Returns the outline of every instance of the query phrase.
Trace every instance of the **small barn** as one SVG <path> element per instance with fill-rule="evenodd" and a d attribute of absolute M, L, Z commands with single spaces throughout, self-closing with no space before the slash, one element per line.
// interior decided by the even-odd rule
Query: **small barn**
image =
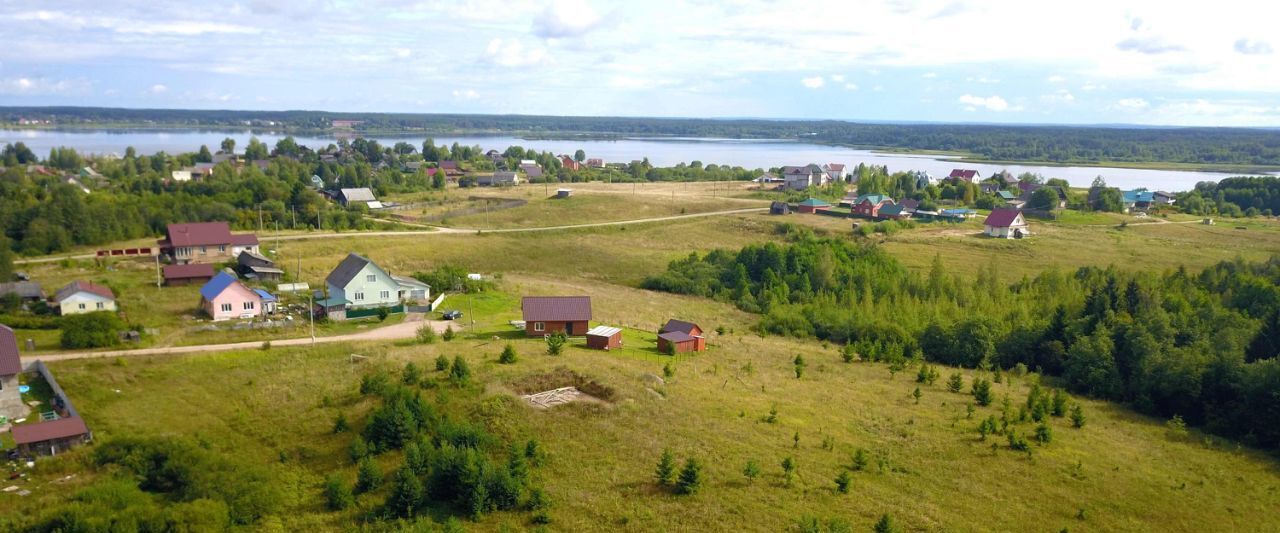
<path fill-rule="evenodd" d="M 817 211 L 829 209 L 832 205 L 820 199 L 812 198 L 808 198 L 798 204 L 797 211 L 801 213 L 816 213 Z"/>
<path fill-rule="evenodd" d="M 779 201 L 772 201 L 770 207 L 770 215 L 786 215 L 791 213 L 790 205 L 785 202 Z"/>
<path fill-rule="evenodd" d="M 166 265 L 163 269 L 163 278 L 165 286 L 177 286 L 193 284 L 202 284 L 208 282 L 214 275 L 214 270 L 212 265 L 205 263 L 191 263 L 187 264 L 180 264 Z"/>
<path fill-rule="evenodd" d="M 256 252 L 246 250 L 241 252 L 237 258 L 237 265 L 236 270 L 242 276 L 249 279 L 255 279 L 267 281 L 279 281 L 283 275 L 283 270 L 277 267 L 274 261 Z"/>
<path fill-rule="evenodd" d="M 560 188 L 562 189 L 557 189 L 556 193 L 556 197 L 561 199 L 568 198 L 572 196 L 573 190 L 566 188 Z"/>
<path fill-rule="evenodd" d="M 706 342 L 702 328 L 695 323 L 672 319 L 667 322 L 658 332 L 658 349 L 665 353 L 679 353 L 705 350 Z"/>
<path fill-rule="evenodd" d="M 13 426 L 11 433 L 14 439 L 18 453 L 25 456 L 46 455 L 54 455 L 65 452 L 76 445 L 90 441 L 92 435 L 83 420 L 77 416 L 72 416 L 51 421 Z"/>
<path fill-rule="evenodd" d="M 569 336 L 578 336 L 586 334 L 592 314 L 590 296 L 529 296 L 522 299 L 521 308 L 527 336 L 533 337 L 562 332 Z"/>
<path fill-rule="evenodd" d="M 586 334 L 587 346 L 593 349 L 606 350 L 616 349 L 622 346 L 621 328 L 600 325 L 590 329 Z"/>

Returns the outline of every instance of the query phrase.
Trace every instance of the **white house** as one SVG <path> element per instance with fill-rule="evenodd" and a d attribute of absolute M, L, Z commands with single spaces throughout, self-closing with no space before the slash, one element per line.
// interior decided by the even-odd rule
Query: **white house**
<path fill-rule="evenodd" d="M 61 315 L 80 314 L 101 311 L 113 311 L 117 309 L 115 297 L 110 288 L 86 281 L 74 281 L 58 291 L 53 299 Z"/>
<path fill-rule="evenodd" d="M 405 300 L 420 301 L 430 301 L 430 286 L 410 278 L 392 275 L 368 259 L 355 253 L 350 253 L 326 279 L 329 299 L 338 301 L 345 300 L 351 309 L 386 307 L 393 307 Z"/>
<path fill-rule="evenodd" d="M 826 184 L 829 180 L 827 175 L 821 168 L 813 164 L 803 166 L 786 166 L 781 169 L 782 177 L 784 184 L 784 188 L 788 190 L 803 190 L 811 186 L 821 186 Z"/>
<path fill-rule="evenodd" d="M 1021 209 L 994 209 L 984 222 L 984 234 L 991 237 L 1011 239 L 1019 239 L 1030 236 L 1027 224 Z"/>
<path fill-rule="evenodd" d="M 844 181 L 847 177 L 845 164 L 836 163 L 827 163 L 822 166 L 822 170 L 826 173 L 828 181 Z"/>
<path fill-rule="evenodd" d="M 193 169 L 187 169 L 173 170 L 171 173 L 171 177 L 173 181 L 178 182 L 187 182 L 193 180 Z"/>
<path fill-rule="evenodd" d="M 338 197 L 338 201 L 345 207 L 350 207 L 361 204 L 367 205 L 371 209 L 377 209 L 382 207 L 381 203 L 377 200 L 373 192 L 367 188 L 345 188 L 340 190 Z"/>
<path fill-rule="evenodd" d="M 498 171 L 490 176 L 479 176 L 476 181 L 477 185 L 484 186 L 511 186 L 518 185 L 520 181 L 518 173 L 513 171 Z"/>

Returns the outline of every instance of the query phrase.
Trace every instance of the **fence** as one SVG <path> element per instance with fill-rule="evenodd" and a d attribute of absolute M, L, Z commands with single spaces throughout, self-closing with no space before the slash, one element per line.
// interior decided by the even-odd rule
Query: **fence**
<path fill-rule="evenodd" d="M 402 313 L 406 310 L 403 304 L 399 304 L 391 307 L 381 308 L 357 309 L 350 309 L 346 311 L 346 315 L 347 319 L 363 318 L 367 317 L 378 316 L 380 309 L 385 309 L 391 314 Z"/>
<path fill-rule="evenodd" d="M 122 256 L 126 257 L 141 256 L 150 256 L 154 255 L 151 248 L 147 247 L 140 248 L 117 249 L 109 250 L 96 250 L 96 257 L 100 258 L 107 257 L 115 257 Z"/>
<path fill-rule="evenodd" d="M 67 412 L 69 417 L 79 417 L 78 412 L 73 405 L 50 371 L 41 360 L 37 360 L 26 368 L 28 372 L 34 371 L 40 374 L 50 387 L 54 395 L 60 402 L 63 408 Z"/>

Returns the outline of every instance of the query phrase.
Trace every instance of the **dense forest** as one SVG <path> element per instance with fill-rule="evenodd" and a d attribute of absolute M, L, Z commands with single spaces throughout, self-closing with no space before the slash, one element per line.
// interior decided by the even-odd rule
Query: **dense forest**
<path fill-rule="evenodd" d="M 1225 262 L 1195 274 L 1182 270 L 1159 273 L 1136 273 L 1088 267 L 1070 273 L 1052 269 L 1010 285 L 1001 283 L 994 263 L 972 281 L 949 275 L 938 258 L 926 275 L 912 273 L 878 247 L 839 240 L 820 240 L 796 231 L 795 243 L 752 245 L 735 252 L 721 250 L 673 261 L 666 272 L 646 279 L 644 288 L 715 298 L 762 315 L 758 327 L 762 333 L 816 337 L 846 346 L 863 358 L 899 362 L 915 357 L 948 364 L 982 368 L 1027 368 L 1062 378 L 1073 391 L 1127 403 L 1142 412 L 1164 417 L 1177 416 L 1208 431 L 1270 449 L 1280 448 L 1280 430 L 1271 422 L 1280 418 L 1280 305 L 1280 263 Z"/>
<path fill-rule="evenodd" d="M 1235 128 L 1158 128 L 978 125 L 944 124 L 873 124 L 830 120 L 702 119 L 615 117 L 568 117 L 521 115 L 474 115 L 390 113 L 340 113 L 313 111 L 266 111 L 178 110 L 58 107 L 0 107 L 0 123 L 16 124 L 19 119 L 50 120 L 61 126 L 111 125 L 185 127 L 230 127 L 258 126 L 299 130 L 330 130 L 333 120 L 359 120 L 355 131 L 491 132 L 520 132 L 525 134 L 615 136 L 676 136 L 795 139 L 862 147 L 967 152 L 981 159 L 1011 161 L 1037 161 L 1058 163 L 1159 162 L 1280 166 L 1280 130 Z"/>
<path fill-rule="evenodd" d="M 1198 182 L 1195 189 L 1179 196 L 1178 201 L 1180 206 L 1188 212 L 1200 214 L 1210 214 L 1215 212 L 1223 214 L 1253 216 L 1260 215 L 1271 216 L 1275 213 L 1280 213 L 1280 178 L 1271 176 L 1264 177 L 1237 177 L 1227 178 L 1217 182 Z"/>

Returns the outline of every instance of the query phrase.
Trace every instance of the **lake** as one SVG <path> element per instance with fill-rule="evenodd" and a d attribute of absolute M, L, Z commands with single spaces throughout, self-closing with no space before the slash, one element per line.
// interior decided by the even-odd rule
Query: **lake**
<path fill-rule="evenodd" d="M 893 154 L 784 140 L 755 140 L 676 138 L 627 138 L 615 140 L 525 139 L 512 136 L 435 136 L 436 144 L 478 145 L 485 149 L 503 150 L 512 145 L 559 154 L 571 154 L 582 148 L 591 158 L 601 158 L 608 162 L 627 162 L 647 157 L 655 166 L 671 166 L 681 162 L 697 161 L 748 168 L 767 168 L 785 165 L 843 163 L 851 167 L 861 163 L 887 166 L 891 171 L 923 170 L 937 177 L 947 176 L 956 167 L 976 169 L 986 176 L 1004 169 L 1012 173 L 1034 172 L 1049 178 L 1063 178 L 1074 186 L 1088 187 L 1099 174 L 1112 186 L 1129 189 L 1142 187 L 1172 191 L 1190 190 L 1199 181 L 1215 181 L 1233 175 L 1207 172 L 1066 166 L 1004 165 L 950 161 L 946 157 Z M 218 130 L 38 130 L 0 129 L 0 144 L 22 141 L 43 158 L 54 147 L 69 146 L 84 154 L 123 154 L 129 145 L 141 154 L 195 152 L 204 144 L 216 151 L 222 139 L 230 137 L 236 140 L 237 149 L 242 150 L 252 135 L 271 146 L 286 135 L 280 133 Z M 402 140 L 420 148 L 424 135 L 369 135 L 386 146 Z M 337 136 L 294 135 L 299 144 L 319 148 L 337 142 Z"/>

